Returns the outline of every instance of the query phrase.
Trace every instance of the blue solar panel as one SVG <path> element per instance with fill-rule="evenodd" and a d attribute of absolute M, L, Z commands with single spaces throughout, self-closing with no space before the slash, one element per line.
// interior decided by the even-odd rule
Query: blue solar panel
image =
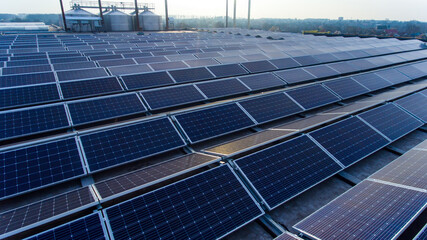
<path fill-rule="evenodd" d="M 118 81 L 115 77 L 108 77 L 106 78 L 102 78 L 85 80 L 65 82 L 60 83 L 61 90 L 63 95 L 64 99 L 69 99 L 82 97 L 93 96 L 110 93 L 120 92 L 124 91 Z"/>
<path fill-rule="evenodd" d="M 2 68 L 2 74 L 5 75 L 23 74 L 30 73 L 47 72 L 52 71 L 52 69 L 50 65 L 35 65 L 33 66 L 15 67 Z"/>
<path fill-rule="evenodd" d="M 276 70 L 277 68 L 267 60 L 261 60 L 263 61 L 258 61 L 242 63 L 242 64 L 245 68 L 249 70 L 250 73 L 254 73 L 270 71 Z"/>
<path fill-rule="evenodd" d="M 180 83 L 185 82 L 199 81 L 204 80 L 211 79 L 215 78 L 206 68 L 202 67 L 198 68 L 193 68 L 180 70 L 170 71 L 169 72 L 176 82 Z"/>
<path fill-rule="evenodd" d="M 31 146 L 22 147 L 18 149 L 1 151 L 0 154 L 0 172 L 2 173 L 0 179 L 0 198 L 6 197 L 48 185 L 85 174 L 83 168 L 77 144 L 75 138 L 68 138 Z"/>
<path fill-rule="evenodd" d="M 378 67 L 378 66 L 364 59 L 358 59 L 356 60 L 348 61 L 348 63 L 359 68 L 359 69 L 363 71 L 371 69 Z"/>
<path fill-rule="evenodd" d="M 277 94 L 268 95 L 241 101 L 239 103 L 258 123 L 262 123 L 274 120 L 295 114 L 304 111 L 301 107 L 299 107 L 296 103 L 283 93 L 275 93 Z"/>
<path fill-rule="evenodd" d="M 379 90 L 380 89 L 391 86 L 393 84 L 385 80 L 379 76 L 373 73 L 369 73 L 367 74 L 366 74 L 354 76 L 352 78 L 367 88 L 371 91 Z"/>
<path fill-rule="evenodd" d="M 52 57 L 50 60 L 52 64 L 64 63 L 81 62 L 87 62 L 88 60 L 87 58 L 82 56 L 77 56 L 79 57 L 70 57 L 56 58 L 52 59 Z"/>
<path fill-rule="evenodd" d="M 287 83 L 292 84 L 304 82 L 312 80 L 314 80 L 316 77 L 309 73 L 303 69 L 292 69 L 290 70 L 286 70 L 275 72 L 275 74 L 287 82 Z"/>
<path fill-rule="evenodd" d="M 85 79 L 108 76 L 108 75 L 104 68 L 95 68 L 91 69 L 73 70 L 64 71 L 60 71 L 56 72 L 59 81 L 67 81 L 72 80 Z"/>
<path fill-rule="evenodd" d="M 333 94 L 322 86 L 318 84 L 314 85 L 303 87 L 301 87 L 294 89 L 286 91 L 286 93 L 290 96 L 303 107 L 307 110 L 310 109 L 322 106 L 336 102 L 338 102 L 340 99 Z"/>
<path fill-rule="evenodd" d="M 307 67 L 303 69 L 308 72 L 317 78 L 324 78 L 334 76 L 341 74 L 326 65 L 321 65 L 319 66 Z"/>
<path fill-rule="evenodd" d="M 270 210 L 276 207 L 318 183 L 340 171 L 342 168 L 318 146 L 306 136 L 302 136 L 297 138 L 274 146 L 236 160 L 235 162 L 239 169 L 250 182 L 266 203 Z"/>
<path fill-rule="evenodd" d="M 309 134 L 327 150 L 338 160 L 347 167 L 387 145 L 390 142 L 387 140 L 370 127 L 364 123 L 359 119 L 355 117 L 350 118 L 312 132 Z"/>
<path fill-rule="evenodd" d="M 364 120 L 383 134 L 393 141 L 405 135 L 422 126 L 424 124 L 420 121 L 419 121 L 393 104 L 388 104 L 383 106 L 382 106 L 361 114 L 359 116 Z"/>
<path fill-rule="evenodd" d="M 423 121 L 425 123 L 427 123 L 427 107 L 426 109 L 425 104 L 427 101 L 427 96 L 424 95 L 420 93 L 415 93 L 417 94 L 414 94 L 398 100 L 394 102 L 400 106 L 407 111 Z"/>
<path fill-rule="evenodd" d="M 148 73 L 132 75 L 121 76 L 122 79 L 125 85 L 128 90 L 141 89 L 160 86 L 169 85 L 175 83 L 168 74 L 167 72 L 155 72 L 153 73 Z"/>
<path fill-rule="evenodd" d="M 311 56 L 296 56 L 298 57 L 293 57 L 293 59 L 303 66 L 312 65 L 321 63 L 320 61 Z"/>
<path fill-rule="evenodd" d="M 263 212 L 227 165 L 224 165 L 175 183 L 120 204 L 106 209 L 105 211 L 114 239 L 127 239 L 131 238 L 152 239 L 219 239 L 259 217 Z"/>
<path fill-rule="evenodd" d="M 40 85 L 24 87 L 13 88 L 1 89 L 0 92 L 0 109 L 29 105 L 49 102 L 53 101 L 60 100 L 58 90 L 56 84 L 46 84 L 44 85 Z"/>
<path fill-rule="evenodd" d="M 78 69 L 95 68 L 96 66 L 94 62 L 74 62 L 72 63 L 66 63 L 54 64 L 53 66 L 56 72 L 57 71 L 63 70 Z"/>
<path fill-rule="evenodd" d="M 226 64 L 228 65 L 225 65 L 211 66 L 207 68 L 217 77 L 220 78 L 224 77 L 228 77 L 240 75 L 247 74 L 247 71 L 237 64 Z"/>
<path fill-rule="evenodd" d="M 348 52 L 335 52 L 331 54 L 335 55 L 334 56 L 341 60 L 343 60 L 354 59 L 355 57 L 351 54 Z"/>
<path fill-rule="evenodd" d="M 122 55 L 107 54 L 103 55 L 89 56 L 92 61 L 109 60 L 119 59 L 123 59 Z"/>
<path fill-rule="evenodd" d="M 188 139 L 193 143 L 240 130 L 254 125 L 254 122 L 245 114 L 241 108 L 234 103 L 214 107 L 178 114 L 174 116 L 184 131 Z"/>
<path fill-rule="evenodd" d="M 394 69 L 385 69 L 387 70 L 382 70 L 375 73 L 375 74 L 384 79 L 392 83 L 393 85 L 396 84 L 402 83 L 411 80 L 409 77 Z"/>
<path fill-rule="evenodd" d="M 271 73 L 261 73 L 263 74 L 252 75 L 248 76 L 240 77 L 239 78 L 242 82 L 252 90 L 260 90 L 272 88 L 279 87 L 286 85 L 284 82 L 277 77 Z"/>
<path fill-rule="evenodd" d="M 11 61 L 7 62 L 7 67 L 27 66 L 34 65 L 42 65 L 49 64 L 49 61 L 46 59 L 41 59 L 37 60 L 31 60 L 15 61 Z"/>
<path fill-rule="evenodd" d="M 209 98 L 215 98 L 222 97 L 239 94 L 245 93 L 250 91 L 251 90 L 244 85 L 237 79 L 235 77 L 231 79 L 218 80 L 206 82 L 196 84 L 197 87 Z"/>
<path fill-rule="evenodd" d="M 85 100 L 72 102 L 67 103 L 70 113 L 72 119 L 73 125 L 77 125 L 87 123 L 121 117 L 129 115 L 143 113 L 147 111 L 140 100 L 136 94 L 126 94 L 117 96 L 98 98 Z"/>
<path fill-rule="evenodd" d="M 142 91 L 141 94 L 150 109 L 155 110 L 176 106 L 202 101 L 206 99 L 193 85 L 184 85 L 182 86 L 168 87 L 159 89 Z"/>
<path fill-rule="evenodd" d="M 102 240 L 106 239 L 103 227 L 101 222 L 99 213 L 94 213 L 87 216 L 65 224 L 60 226 L 41 233 L 30 237 L 25 240 L 46 240 L 50 239 L 63 240 L 73 239 L 86 240 Z"/>
<path fill-rule="evenodd" d="M 137 63 L 140 64 L 148 63 L 163 62 L 168 62 L 168 59 L 163 56 L 157 56 L 153 57 L 146 57 L 134 58 Z"/>
<path fill-rule="evenodd" d="M 182 147 L 184 143 L 174 126 L 168 118 L 158 118 L 139 122 L 134 124 L 96 132 L 87 134 L 80 136 L 86 159 L 89 165 L 90 171 L 95 171 L 111 167 L 117 165 L 137 160 L 146 157 L 164 152 Z"/>
<path fill-rule="evenodd" d="M 332 62 L 340 60 L 337 57 L 329 53 L 325 53 L 323 54 L 313 55 L 313 57 L 320 61 L 322 63 Z"/>
<path fill-rule="evenodd" d="M 369 90 L 351 78 L 349 77 L 344 77 L 346 78 L 342 78 L 322 83 L 335 93 L 342 99 L 346 99 L 361 95 L 369 92 Z"/>
<path fill-rule="evenodd" d="M 135 61 L 132 59 L 115 59 L 111 60 L 105 60 L 97 61 L 99 66 L 102 67 L 123 66 L 121 65 L 136 65 Z"/>
<path fill-rule="evenodd" d="M 64 105 L 60 104 L 61 105 L 55 105 L 40 107 L 31 108 L 9 111 L 0 113 L 0 124 L 2 131 L 0 131 L 0 140 L 2 140 L 38 133 L 60 129 L 66 128 L 70 126 L 68 121 L 67 116 Z"/>
<path fill-rule="evenodd" d="M 359 71 L 359 68 L 355 66 L 350 64 L 347 62 L 338 62 L 336 63 L 329 64 L 326 66 L 328 66 L 342 74 L 350 73 Z"/>
<path fill-rule="evenodd" d="M 411 79 L 415 79 L 423 77 L 427 75 L 426 73 L 422 71 L 411 65 L 406 65 L 408 66 L 404 66 L 395 68 L 395 69 L 411 78 Z"/>
<path fill-rule="evenodd" d="M 177 69 L 188 68 L 188 65 L 181 61 L 172 61 L 174 62 L 170 62 L 152 63 L 148 64 L 156 71 L 166 70 L 173 69 Z"/>
<path fill-rule="evenodd" d="M 185 63 L 191 67 L 198 67 L 214 65 L 218 65 L 219 63 L 212 58 L 203 58 L 205 59 L 200 59 L 188 60 L 184 61 Z M 203 53 L 206 54 L 208 53 Z M 209 52 L 208 54 L 210 54 Z"/>

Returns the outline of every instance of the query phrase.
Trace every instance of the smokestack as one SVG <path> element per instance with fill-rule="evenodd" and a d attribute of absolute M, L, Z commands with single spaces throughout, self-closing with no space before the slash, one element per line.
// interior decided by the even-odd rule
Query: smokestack
<path fill-rule="evenodd" d="M 139 20 L 139 14 L 138 10 L 139 12 L 137 0 L 134 1 L 135 5 L 135 9 L 136 25 L 136 30 L 139 31 L 140 31 Z"/>
<path fill-rule="evenodd" d="M 248 0 L 248 19 L 247 28 L 250 29 L 250 20 L 251 6 L 251 0 Z"/>
<path fill-rule="evenodd" d="M 233 26 L 235 29 L 236 25 L 236 0 L 234 0 L 234 13 Z"/>
<path fill-rule="evenodd" d="M 225 25 L 227 29 L 228 27 L 228 0 L 226 0 L 226 24 Z"/>
<path fill-rule="evenodd" d="M 169 30 L 169 24 L 168 11 L 167 0 L 165 0 L 165 13 L 166 17 L 165 15 L 166 19 L 166 30 Z"/>
<path fill-rule="evenodd" d="M 101 0 L 98 0 L 98 2 L 100 14 L 101 20 L 103 25 L 104 20 L 103 16 L 102 7 Z"/>

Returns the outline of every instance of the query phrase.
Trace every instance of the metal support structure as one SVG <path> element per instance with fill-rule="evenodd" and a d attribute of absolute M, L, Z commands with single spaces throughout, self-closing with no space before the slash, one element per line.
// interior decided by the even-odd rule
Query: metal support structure
<path fill-rule="evenodd" d="M 250 20 L 251 6 L 251 0 L 248 0 L 248 19 L 247 28 L 250 29 Z"/>
<path fill-rule="evenodd" d="M 278 223 L 273 220 L 270 215 L 266 214 L 264 214 L 264 215 L 257 219 L 263 228 L 273 236 L 276 237 L 280 235 L 285 232 L 286 232 L 287 229 Z"/>
<path fill-rule="evenodd" d="M 102 26 L 104 22 L 104 21 L 102 9 L 102 5 L 101 0 L 98 0 L 99 9 L 101 20 Z"/>
<path fill-rule="evenodd" d="M 169 30 L 169 24 L 168 9 L 167 0 L 165 0 L 165 12 L 166 24 L 165 29 L 168 30 Z"/>
<path fill-rule="evenodd" d="M 236 1 L 238 0 L 234 0 L 234 12 L 233 25 L 234 29 L 236 26 Z"/>
<path fill-rule="evenodd" d="M 67 30 L 67 26 L 66 21 L 65 14 L 63 6 L 63 4 L 62 0 L 60 0 L 60 4 L 62 16 L 64 27 L 65 32 Z"/>
<path fill-rule="evenodd" d="M 228 28 L 228 7 L 229 3 L 228 5 L 228 0 L 226 0 L 226 22 L 225 27 Z"/>
<path fill-rule="evenodd" d="M 139 13 L 137 0 L 133 1 L 135 2 L 135 8 L 136 24 L 136 31 L 140 31 L 139 18 Z"/>
<path fill-rule="evenodd" d="M 338 173 L 337 177 L 344 181 L 352 186 L 354 186 L 360 183 L 361 181 L 361 180 L 345 171 L 342 171 Z"/>
<path fill-rule="evenodd" d="M 388 151 L 397 155 L 401 155 L 405 154 L 405 151 L 399 148 L 389 145 L 385 148 L 385 150 L 389 150 Z"/>

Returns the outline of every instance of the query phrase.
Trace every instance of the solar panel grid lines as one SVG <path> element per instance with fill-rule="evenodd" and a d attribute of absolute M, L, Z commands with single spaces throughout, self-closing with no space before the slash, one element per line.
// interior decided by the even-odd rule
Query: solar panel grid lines
<path fill-rule="evenodd" d="M 9 88 L 0 89 L 0 109 L 5 109 L 18 107 L 37 104 L 43 103 L 47 103 L 56 101 L 60 100 L 60 96 L 56 84 L 52 83 L 42 84 L 19 87 Z"/>
<path fill-rule="evenodd" d="M 158 238 L 175 238 L 180 239 L 185 238 L 194 239 L 198 238 L 209 239 L 216 239 L 221 238 L 257 218 L 264 213 L 245 187 L 228 165 L 222 166 L 212 169 L 140 196 L 104 210 L 104 214 L 107 218 L 107 224 L 114 239 L 125 239 L 131 236 L 153 239 Z M 182 199 L 176 202 L 170 199 Z"/>
<path fill-rule="evenodd" d="M 324 87 L 320 84 L 315 84 L 296 88 L 285 91 L 287 95 L 306 110 L 308 110 L 340 101 L 340 100 L 335 94 Z"/>
<path fill-rule="evenodd" d="M 84 97 L 97 96 L 105 94 L 124 92 L 124 90 L 116 77 L 102 77 L 100 78 L 95 78 L 91 79 L 70 81 L 64 82 L 60 82 L 59 84 L 63 98 L 67 100 L 70 99 L 80 98 Z"/>
<path fill-rule="evenodd" d="M 332 92 L 342 99 L 347 99 L 364 94 L 365 94 L 371 91 L 370 90 L 364 86 L 354 80 L 350 77 L 343 77 L 345 78 L 341 78 L 328 81 L 322 83 L 323 87 L 324 86 Z"/>
<path fill-rule="evenodd" d="M 328 204 L 293 226 L 293 228 L 311 238 L 318 239 L 380 239 L 396 239 L 419 214 L 425 208 L 427 199 L 427 194 L 420 192 L 366 180 L 352 188 Z"/>
<path fill-rule="evenodd" d="M 404 74 L 412 79 L 417 79 L 423 77 L 425 77 L 427 74 L 426 72 L 420 70 L 412 65 L 405 65 L 407 66 L 396 67 L 395 69 Z"/>
<path fill-rule="evenodd" d="M 400 72 L 395 69 L 385 69 L 387 70 L 383 70 L 375 72 L 375 74 L 388 81 L 392 83 L 393 85 L 398 84 L 409 81 L 412 79 Z"/>
<path fill-rule="evenodd" d="M 374 73 L 365 73 L 367 74 L 356 75 L 351 78 L 367 88 L 371 91 L 374 91 L 388 87 L 393 85 L 394 84 L 390 82 L 385 79 Z"/>

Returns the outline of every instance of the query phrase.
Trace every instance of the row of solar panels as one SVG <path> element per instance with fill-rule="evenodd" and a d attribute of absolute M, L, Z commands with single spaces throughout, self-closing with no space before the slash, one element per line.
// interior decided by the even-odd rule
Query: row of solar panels
<path fill-rule="evenodd" d="M 389 137 L 394 140 L 414 130 L 423 124 L 393 104 L 387 104 L 380 107 L 320 129 L 236 160 L 234 162 L 237 168 L 250 183 L 270 210 L 357 161 L 367 156 L 390 143 Z M 175 237 L 186 236 L 193 238 L 203 237 L 209 239 L 213 239 L 223 236 L 228 233 L 260 216 L 264 212 L 237 179 L 230 167 L 221 166 L 151 192 L 103 210 L 109 232 L 117 239 L 124 239 L 134 236 L 141 236 L 150 238 Z M 103 189 L 117 190 L 117 186 L 125 186 L 130 184 L 118 184 L 116 179 L 116 183 Z M 49 236 L 65 226 L 61 226 L 40 235 Z M 227 219 L 234 224 L 221 227 Z M 331 135 L 343 141 L 331 141 Z M 169 200 L 177 198 L 183 199 L 177 202 Z M 138 178 L 128 176 L 127 181 Z M 95 218 L 91 215 L 82 219 Z M 103 188 L 99 188 L 102 196 Z M 166 231 L 158 231 L 164 227 Z M 262 161 L 263 168 L 259 167 Z M 101 224 L 98 229 L 103 229 Z M 381 116 L 382 120 L 376 117 Z M 400 128 L 395 126 L 405 126 Z"/>
<path fill-rule="evenodd" d="M 329 239 L 333 238 L 344 239 L 365 239 L 370 237 L 374 239 L 396 239 L 410 226 L 426 207 L 427 199 L 427 179 L 425 174 L 427 170 L 427 165 L 425 162 L 425 154 L 427 150 L 427 141 L 424 141 L 368 178 L 306 218 L 295 225 L 294 228 L 308 237 L 315 239 Z M 422 233 L 425 237 L 425 229 L 413 239 L 422 239 Z M 425 220 L 420 224 L 425 224 Z"/>

